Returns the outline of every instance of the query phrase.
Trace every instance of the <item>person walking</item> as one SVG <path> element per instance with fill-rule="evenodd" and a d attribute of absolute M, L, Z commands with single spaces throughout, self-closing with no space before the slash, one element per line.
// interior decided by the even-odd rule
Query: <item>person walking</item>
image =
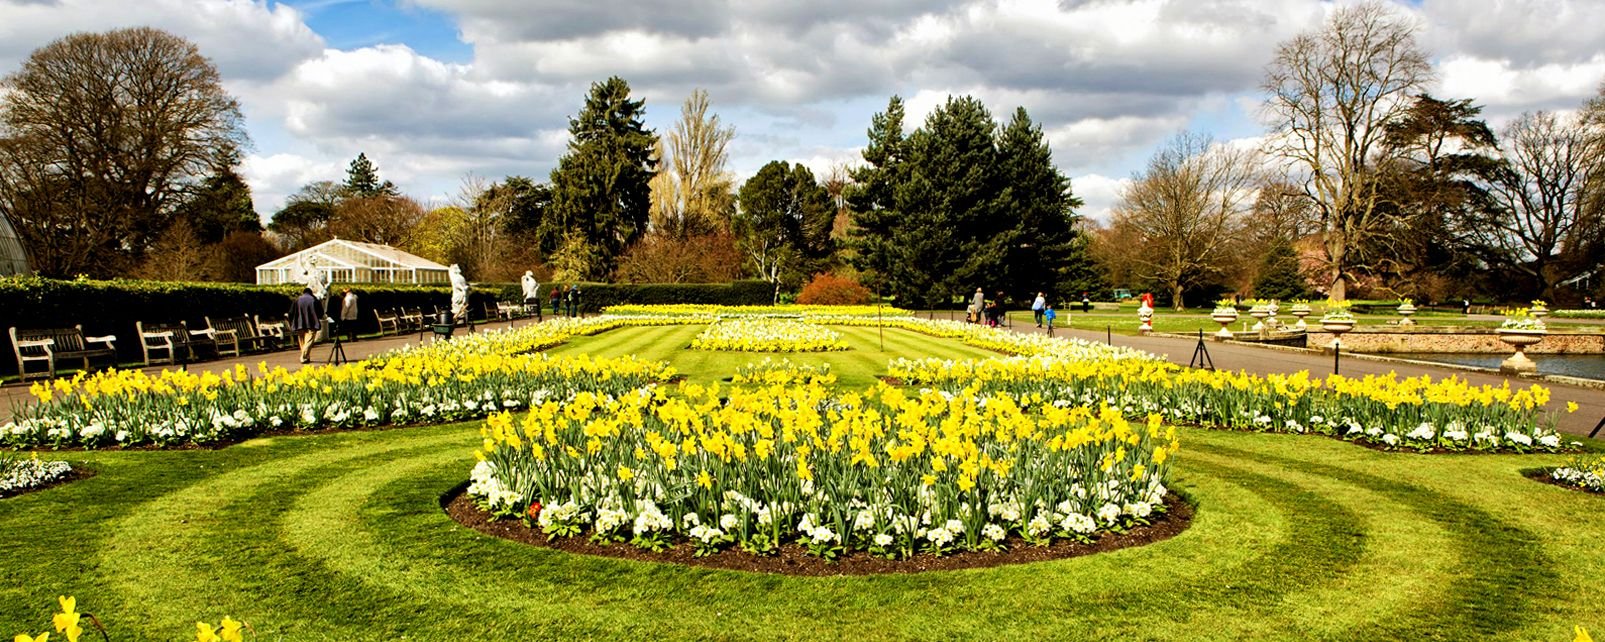
<path fill-rule="evenodd" d="M 1037 328 L 1043 328 L 1044 313 L 1047 306 L 1044 293 L 1039 291 L 1031 306 L 1035 322 Z"/>
<path fill-rule="evenodd" d="M 343 294 L 339 316 L 339 327 L 335 329 L 337 333 L 343 330 L 346 334 L 348 341 L 355 341 L 355 332 L 359 316 L 358 295 L 348 286 L 343 289 Z"/>
<path fill-rule="evenodd" d="M 978 287 L 973 297 L 972 303 L 972 307 L 975 311 L 975 322 L 980 324 L 983 312 L 987 310 L 983 288 Z"/>
<path fill-rule="evenodd" d="M 1046 322 L 1047 333 L 1052 334 L 1054 327 L 1054 322 L 1056 318 L 1056 313 L 1050 303 L 1043 308 L 1042 316 Z"/>
<path fill-rule="evenodd" d="M 291 320 L 291 328 L 296 333 L 300 343 L 300 364 L 310 364 L 312 347 L 321 328 L 318 300 L 313 294 L 312 288 L 303 288 L 303 292 L 295 301 L 292 309 Z"/>
<path fill-rule="evenodd" d="M 1090 298 L 1087 292 L 1083 292 L 1081 299 L 1082 308 L 1084 313 L 1090 313 L 1091 307 L 1091 303 Z"/>
<path fill-rule="evenodd" d="M 561 295 L 563 290 L 559 284 L 554 284 L 549 295 L 549 302 L 552 309 L 552 313 L 555 318 L 560 316 Z"/>
<path fill-rule="evenodd" d="M 1470 298 L 1463 298 L 1462 301 L 1463 314 L 1468 315 L 1470 314 L 1470 309 L 1471 305 L 1469 299 Z"/>

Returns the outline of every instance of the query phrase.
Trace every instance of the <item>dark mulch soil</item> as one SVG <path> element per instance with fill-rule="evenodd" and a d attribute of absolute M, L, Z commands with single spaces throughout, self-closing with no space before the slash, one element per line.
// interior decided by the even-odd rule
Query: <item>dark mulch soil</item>
<path fill-rule="evenodd" d="M 35 487 L 15 492 L 9 495 L 0 494 L 0 500 L 16 497 L 48 489 L 89 478 L 94 476 L 97 471 L 81 466 L 74 466 L 68 474 L 62 477 L 45 484 Z"/>
<path fill-rule="evenodd" d="M 1599 496 L 1605 496 L 1605 493 L 1603 493 L 1586 488 L 1564 483 L 1551 477 L 1550 474 L 1553 468 L 1538 468 L 1523 470 L 1522 474 L 1526 477 L 1537 482 L 1544 483 L 1577 492 Z"/>
<path fill-rule="evenodd" d="M 595 543 L 585 536 L 551 540 L 537 528 L 530 528 L 515 520 L 491 521 L 489 513 L 480 509 L 460 490 L 443 500 L 444 509 L 455 521 L 481 533 L 519 542 L 579 554 L 763 573 L 810 576 L 861 575 L 981 568 L 1068 558 L 1145 545 L 1175 536 L 1190 526 L 1195 508 L 1173 495 L 1166 499 L 1167 510 L 1153 525 L 1137 528 L 1123 534 L 1105 534 L 1089 545 L 1058 540 L 1048 547 L 1033 546 L 1017 538 L 1011 538 L 1004 552 L 959 552 L 939 557 L 923 554 L 904 560 L 887 560 L 859 552 L 829 562 L 807 554 L 802 546 L 790 544 L 781 547 L 774 556 L 757 556 L 732 548 L 698 559 L 689 544 L 680 544 L 657 554 L 626 543 L 604 545 Z"/>

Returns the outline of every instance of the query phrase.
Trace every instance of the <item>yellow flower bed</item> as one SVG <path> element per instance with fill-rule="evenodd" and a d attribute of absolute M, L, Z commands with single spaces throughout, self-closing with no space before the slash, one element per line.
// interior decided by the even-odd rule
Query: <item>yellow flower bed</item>
<path fill-rule="evenodd" d="M 734 318 L 721 320 L 710 325 L 690 343 L 692 349 L 719 351 L 765 352 L 809 352 L 840 351 L 850 349 L 839 333 L 824 327 L 795 320 L 772 318 Z"/>
<path fill-rule="evenodd" d="M 1072 406 L 1052 397 L 966 390 L 956 395 L 930 390 L 915 394 L 882 384 L 862 392 L 839 392 L 818 384 L 725 388 L 683 384 L 675 395 L 660 389 L 611 398 L 582 392 L 566 403 L 547 402 L 522 417 L 499 413 L 487 421 L 468 493 L 497 515 L 525 517 L 558 538 L 588 532 L 603 540 L 628 540 L 652 550 L 686 539 L 702 554 L 735 544 L 758 553 L 794 541 L 827 558 L 854 549 L 891 557 L 1004 547 L 1012 537 L 1043 544 L 1060 537 L 1086 541 L 1100 532 L 1142 524 L 1164 509 L 1164 477 L 1179 446 L 1174 428 L 1164 427 L 1157 415 L 1133 424 L 1115 409 Z"/>
<path fill-rule="evenodd" d="M 912 312 L 888 306 L 842 305 L 787 305 L 765 306 L 739 306 L 704 304 L 694 304 L 646 305 L 631 304 L 610 306 L 603 309 L 604 314 L 624 316 L 671 316 L 723 317 L 768 316 L 786 317 L 821 316 L 871 317 L 879 315 L 886 317 L 909 316 Z"/>

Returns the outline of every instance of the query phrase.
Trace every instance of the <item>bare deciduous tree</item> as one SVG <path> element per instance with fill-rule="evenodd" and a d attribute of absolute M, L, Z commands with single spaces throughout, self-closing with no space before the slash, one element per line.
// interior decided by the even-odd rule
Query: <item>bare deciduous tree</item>
<path fill-rule="evenodd" d="M 1215 145 L 1206 137 L 1182 133 L 1153 156 L 1147 166 L 1121 194 L 1122 200 L 1115 208 L 1113 227 L 1131 229 L 1139 243 L 1129 250 L 1142 273 L 1161 282 L 1171 290 L 1174 309 L 1184 308 L 1183 291 L 1222 268 L 1223 255 L 1243 214 L 1252 203 L 1260 180 L 1259 163 L 1254 152 Z"/>
<path fill-rule="evenodd" d="M 20 69 L 0 84 L 0 204 L 33 254 L 34 267 L 42 274 L 64 276 L 82 273 L 109 277 L 138 263 L 146 249 L 170 224 L 175 208 L 199 181 L 248 142 L 238 104 L 223 88 L 218 70 L 189 41 L 152 28 L 130 28 L 101 33 L 79 33 L 59 39 L 33 52 Z"/>
<path fill-rule="evenodd" d="M 329 230 L 333 236 L 344 239 L 406 248 L 410 244 L 419 223 L 425 218 L 426 210 L 415 200 L 402 196 L 379 195 L 375 196 L 350 198 L 340 202 L 329 225 Z"/>
<path fill-rule="evenodd" d="M 1506 165 L 1489 187 L 1495 210 L 1469 230 L 1494 267 L 1513 270 L 1542 288 L 1543 297 L 1553 299 L 1557 284 L 1599 270 L 1601 253 L 1605 251 L 1605 156 L 1601 138 L 1588 128 L 1581 118 L 1565 118 L 1548 112 L 1527 113 L 1505 128 L 1501 150 Z"/>
<path fill-rule="evenodd" d="M 1288 162 L 1315 206 L 1323 228 L 1323 245 L 1329 265 L 1330 296 L 1341 301 L 1345 296 L 1356 247 L 1374 240 L 1380 226 L 1379 192 L 1372 173 L 1383 147 L 1384 125 L 1407 108 L 1409 95 L 1420 90 L 1432 75 L 1428 59 L 1416 42 L 1414 25 L 1383 2 L 1372 0 L 1336 10 L 1320 30 L 1300 35 L 1280 45 L 1262 86 L 1270 94 L 1265 108 L 1275 125 L 1269 148 Z"/>
<path fill-rule="evenodd" d="M 718 114 L 709 114 L 711 104 L 706 90 L 696 89 L 682 106 L 681 115 L 664 142 L 660 141 L 658 154 L 666 163 L 666 171 L 659 173 L 652 182 L 652 223 L 655 231 L 677 237 L 705 234 L 728 228 L 730 217 L 735 207 L 732 176 L 725 169 L 728 157 L 727 148 L 734 135 L 734 128 L 724 126 Z"/>

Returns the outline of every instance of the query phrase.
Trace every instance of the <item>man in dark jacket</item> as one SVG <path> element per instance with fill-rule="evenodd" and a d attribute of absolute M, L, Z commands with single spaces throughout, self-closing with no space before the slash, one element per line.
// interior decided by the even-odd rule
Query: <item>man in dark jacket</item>
<path fill-rule="evenodd" d="M 300 363 L 305 364 L 310 363 L 311 350 L 321 325 L 318 301 L 313 295 L 311 288 L 306 288 L 295 302 L 291 316 L 291 326 L 300 341 Z"/>

